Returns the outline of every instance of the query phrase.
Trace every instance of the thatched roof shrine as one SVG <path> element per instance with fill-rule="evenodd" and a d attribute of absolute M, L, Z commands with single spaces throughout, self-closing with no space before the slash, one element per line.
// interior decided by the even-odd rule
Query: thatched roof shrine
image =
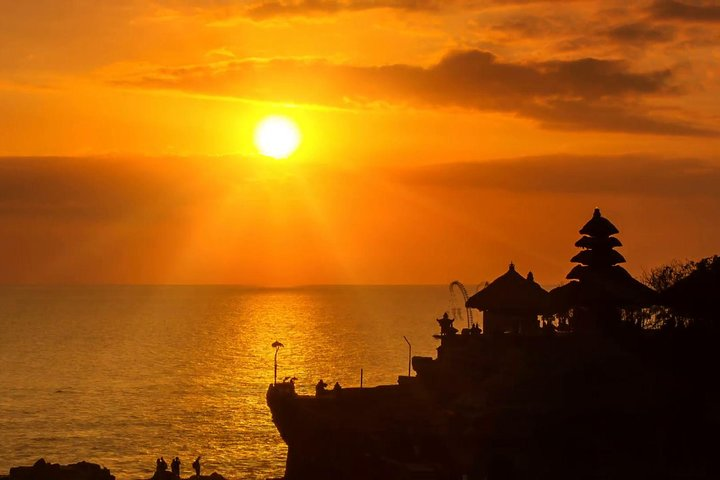
<path fill-rule="evenodd" d="M 531 271 L 525 279 L 515 270 L 515 266 L 511 262 L 507 272 L 496 279 L 487 286 L 469 298 L 466 303 L 467 307 L 483 310 L 529 312 L 539 312 L 543 310 L 547 293 L 539 284 L 535 282 Z"/>

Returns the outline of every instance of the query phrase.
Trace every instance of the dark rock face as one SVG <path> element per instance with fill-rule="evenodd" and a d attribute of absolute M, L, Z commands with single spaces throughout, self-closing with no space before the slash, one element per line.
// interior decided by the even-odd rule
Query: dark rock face
<path fill-rule="evenodd" d="M 52 464 L 47 462 L 41 458 L 32 467 L 17 467 L 11 468 L 8 476 L 0 478 L 4 480 L 115 480 L 115 478 L 108 469 L 96 464 L 85 462 L 81 462 L 68 465 Z"/>
<path fill-rule="evenodd" d="M 468 480 L 707 480 L 720 478 L 717 465 L 720 385 L 715 379 L 720 368 L 716 336 L 678 336 L 650 332 L 635 335 L 599 336 L 443 335 L 437 359 L 416 363 L 418 375 L 403 384 L 359 389 L 345 388 L 340 395 L 330 394 L 314 397 L 291 394 L 270 387 L 267 398 L 275 424 L 288 446 L 286 480 L 399 480 L 410 479 L 457 480 L 465 475 Z"/>

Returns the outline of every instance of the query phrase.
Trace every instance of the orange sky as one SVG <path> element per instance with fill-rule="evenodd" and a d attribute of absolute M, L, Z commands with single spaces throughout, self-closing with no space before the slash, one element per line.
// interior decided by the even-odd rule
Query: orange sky
<path fill-rule="evenodd" d="M 569 269 L 578 230 L 597 205 L 619 227 L 628 269 L 635 274 L 672 260 L 720 254 L 720 6 L 712 1 L 313 0 L 0 1 L 0 283 L 232 283 L 264 285 L 331 283 L 443 283 L 457 278 L 471 285 L 500 275 L 511 260 L 545 284 L 560 283 Z M 296 154 L 281 162 L 258 155 L 252 142 L 253 126 L 270 113 L 291 116 L 302 129 L 303 143 Z"/>

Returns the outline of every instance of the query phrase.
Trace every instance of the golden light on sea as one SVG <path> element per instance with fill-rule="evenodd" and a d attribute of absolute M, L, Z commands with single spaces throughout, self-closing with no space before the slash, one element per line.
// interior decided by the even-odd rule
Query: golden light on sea
<path fill-rule="evenodd" d="M 294 153 L 300 144 L 301 140 L 301 133 L 296 123 L 288 117 L 274 115 L 264 118 L 257 126 L 255 130 L 254 141 L 259 152 L 263 155 L 277 159 L 283 159 L 288 157 Z"/>

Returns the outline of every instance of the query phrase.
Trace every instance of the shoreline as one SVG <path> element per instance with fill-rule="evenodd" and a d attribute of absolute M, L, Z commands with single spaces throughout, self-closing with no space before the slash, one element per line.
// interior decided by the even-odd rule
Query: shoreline
<path fill-rule="evenodd" d="M 70 464 L 51 463 L 40 457 L 32 466 L 19 466 L 11 467 L 7 474 L 0 474 L 0 480 L 118 480 L 109 469 L 98 464 L 82 461 Z M 208 475 L 201 475 L 177 476 L 169 471 L 157 471 L 150 473 L 148 477 L 143 477 L 143 480 L 232 480 L 216 472 L 212 472 Z M 269 478 L 266 480 L 282 480 L 282 478 Z"/>

